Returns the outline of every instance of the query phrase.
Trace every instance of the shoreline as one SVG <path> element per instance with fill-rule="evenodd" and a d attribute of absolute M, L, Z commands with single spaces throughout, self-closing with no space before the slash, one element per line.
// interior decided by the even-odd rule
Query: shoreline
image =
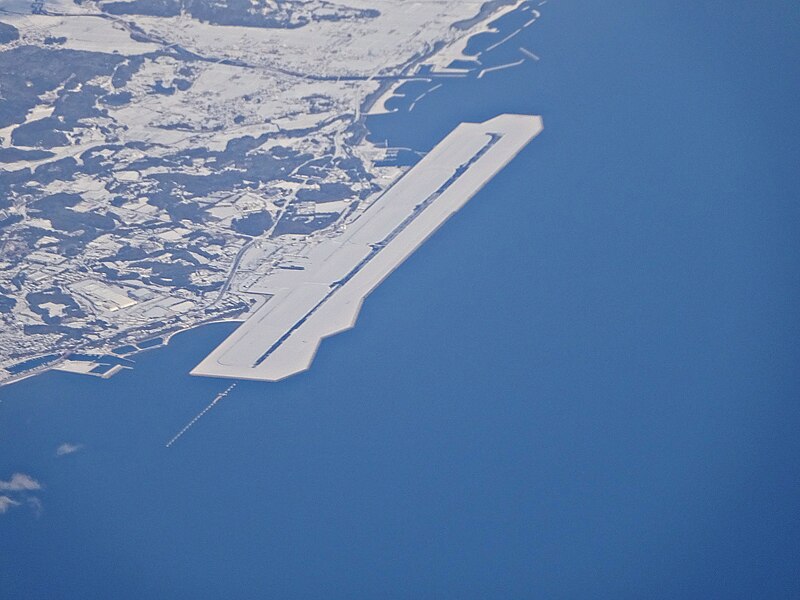
<path fill-rule="evenodd" d="M 460 29 L 463 33 L 449 42 L 444 41 L 434 45 L 429 52 L 417 55 L 408 61 L 400 71 L 400 75 L 411 69 L 417 70 L 426 65 L 436 66 L 435 61 L 429 60 L 439 57 L 442 63 L 446 57 L 448 65 L 454 60 L 464 60 L 469 58 L 463 55 L 463 51 L 474 36 L 491 31 L 490 23 L 520 8 L 528 0 L 502 0 L 498 2 L 488 2 L 484 4 L 478 14 L 471 19 L 454 23 L 450 29 Z M 409 81 L 444 79 L 466 76 L 467 71 L 460 69 L 450 69 L 440 66 L 440 70 L 428 74 L 408 73 L 408 78 L 392 81 L 381 81 L 377 90 L 365 96 L 360 108 L 361 118 L 375 115 L 390 114 L 396 111 L 385 109 L 385 103 L 395 95 L 395 90 Z M 458 58 L 451 57 L 458 48 Z M 488 12 L 483 9 L 488 5 L 492 6 Z M 463 23 L 469 23 L 465 26 L 459 26 Z"/>
<path fill-rule="evenodd" d="M 370 135 L 365 122 L 369 116 L 394 112 L 389 110 L 375 111 L 373 107 L 382 105 L 394 96 L 394 90 L 409 81 L 458 78 L 463 77 L 464 73 L 440 71 L 431 73 L 432 77 L 424 74 L 416 75 L 420 68 L 428 64 L 434 64 L 431 60 L 442 56 L 447 57 L 458 48 L 461 54 L 472 37 L 491 30 L 490 23 L 522 6 L 526 0 L 493 0 L 483 4 L 477 14 L 472 18 L 456 22 L 451 25 L 451 30 L 458 30 L 462 33 L 450 41 L 441 41 L 436 43 L 427 51 L 413 56 L 404 64 L 400 66 L 397 80 L 378 80 L 378 88 L 363 98 L 352 126 L 364 129 L 365 138 Z M 117 355 L 112 352 L 98 350 L 95 356 L 100 357 L 106 356 L 126 359 L 144 352 L 168 346 L 173 336 L 208 325 L 223 323 L 243 323 L 251 312 L 246 310 L 236 317 L 217 319 L 193 323 L 162 334 L 157 333 L 141 342 L 145 342 L 161 337 L 163 342 L 151 347 L 143 348 L 137 347 L 133 352 Z M 53 361 L 16 374 L 8 372 L 8 376 L 0 380 L 0 387 L 7 386 L 50 371 L 58 370 L 59 365 L 70 360 L 72 355 L 81 353 L 83 349 L 80 346 L 63 354 Z M 35 361 L 59 352 L 51 352 L 29 357 L 9 366 L 12 368 L 28 361 Z"/>

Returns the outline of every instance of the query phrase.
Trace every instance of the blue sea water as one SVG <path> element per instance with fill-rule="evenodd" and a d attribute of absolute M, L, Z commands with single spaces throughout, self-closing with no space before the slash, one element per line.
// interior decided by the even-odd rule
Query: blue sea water
<path fill-rule="evenodd" d="M 514 111 L 544 115 L 546 130 L 367 300 L 356 329 L 325 342 L 310 372 L 278 384 L 242 383 L 169 450 L 163 445 L 227 383 L 187 376 L 188 370 L 233 329 L 226 323 L 184 333 L 108 381 L 53 372 L 0 390 L 0 481 L 19 471 L 42 481 L 44 490 L 14 496 L 22 503 L 0 515 L 0 599 L 518 598 L 800 598 L 800 274 L 798 4 L 589 2 L 551 1 L 536 24 L 485 59 L 501 63 L 525 46 L 543 59 L 441 87 L 408 111 L 370 121 L 375 137 L 426 150 L 459 122 Z M 56 450 L 65 441 L 81 448 L 59 457 Z"/>

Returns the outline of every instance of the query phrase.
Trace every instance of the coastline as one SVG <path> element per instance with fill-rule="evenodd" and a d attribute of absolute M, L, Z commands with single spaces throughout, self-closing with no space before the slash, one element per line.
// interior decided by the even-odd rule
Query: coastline
<path fill-rule="evenodd" d="M 413 57 L 399 72 L 403 73 L 429 65 L 436 68 L 438 62 L 439 70 L 424 74 L 408 73 L 408 78 L 397 81 L 381 81 L 377 90 L 366 96 L 360 107 L 361 115 L 371 116 L 395 112 L 385 108 L 385 103 L 394 96 L 396 89 L 410 81 L 440 79 L 465 76 L 467 71 L 460 69 L 449 69 L 445 66 L 456 60 L 469 60 L 463 53 L 469 42 L 474 36 L 493 31 L 488 24 L 520 8 L 527 0 L 499 0 L 485 3 L 477 15 L 471 19 L 454 23 L 451 28 L 464 32 L 449 42 L 441 42 L 428 52 Z M 489 11 L 484 9 L 490 5 Z"/>
<path fill-rule="evenodd" d="M 353 126 L 359 127 L 369 136 L 366 121 L 368 116 L 393 112 L 388 110 L 376 111 L 374 107 L 381 106 L 395 95 L 395 89 L 409 81 L 460 78 L 466 74 L 458 70 L 449 70 L 445 67 L 429 74 L 417 74 L 423 66 L 446 62 L 449 64 L 456 53 L 461 57 L 470 39 L 475 36 L 492 30 L 490 23 L 520 8 L 527 0 L 491 0 L 484 3 L 474 17 L 453 23 L 450 28 L 461 32 L 453 40 L 436 42 L 429 51 L 413 56 L 399 68 L 398 80 L 379 80 L 377 89 L 362 99 Z M 164 332 L 156 332 L 135 343 L 140 344 L 161 338 L 161 343 L 146 347 L 137 346 L 133 352 L 116 355 L 110 349 L 94 352 L 87 350 L 87 355 L 101 357 L 129 358 L 147 351 L 167 346 L 173 336 L 207 325 L 222 323 L 243 323 L 252 311 L 244 309 L 235 316 L 203 320 L 185 325 L 167 327 Z M 81 354 L 83 347 L 79 346 L 63 354 L 56 359 L 18 373 L 8 372 L 8 376 L 0 379 L 0 387 L 14 384 L 34 376 L 54 370 L 77 354 Z M 57 353 L 57 350 L 26 358 L 10 367 L 17 366 L 29 361 L 33 362 Z"/>

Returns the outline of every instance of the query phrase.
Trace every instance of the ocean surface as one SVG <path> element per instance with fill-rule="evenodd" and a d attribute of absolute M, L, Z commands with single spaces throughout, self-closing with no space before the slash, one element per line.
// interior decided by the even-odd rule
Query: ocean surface
<path fill-rule="evenodd" d="M 186 374 L 234 325 L 223 323 L 180 334 L 167 347 L 139 355 L 135 367 L 106 380 L 53 372 L 0 389 L 0 481 L 25 472 L 44 488 L 14 495 L 19 503 L 0 515 L 0 596 L 3 600 L 559 598 L 799 598 L 800 594 L 800 131 L 799 4 L 792 2 L 587 2 L 554 0 L 542 7 L 542 19 L 482 59 L 492 65 L 520 59 L 523 46 L 542 60 L 446 84 L 407 110 L 369 120 L 373 137 L 424 151 L 459 123 L 513 111 L 544 115 L 545 131 L 368 299 L 355 330 L 325 341 L 311 371 L 278 384 L 242 383 L 167 450 L 164 444 L 229 383 Z M 470 44 L 476 52 L 494 42 L 486 35 Z M 520 14 L 502 24 L 513 29 Z"/>

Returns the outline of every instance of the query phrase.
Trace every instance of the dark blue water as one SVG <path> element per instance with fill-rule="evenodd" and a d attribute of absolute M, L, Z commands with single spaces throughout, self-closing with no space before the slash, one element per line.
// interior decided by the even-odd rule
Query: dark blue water
<path fill-rule="evenodd" d="M 233 328 L 223 324 L 180 335 L 166 348 L 141 355 L 135 368 L 108 381 L 53 373 L 0 390 L 0 479 L 27 472 L 46 487 L 26 495 L 0 518 L 0 597 L 9 599 L 492 598 L 793 598 L 800 596 L 800 336 L 800 255 L 798 66 L 800 8 L 794 3 L 598 3 L 561 1 L 548 4 L 541 20 L 517 40 L 543 60 L 467 82 L 449 83 L 406 112 L 371 122 L 374 134 L 420 150 L 432 145 L 459 121 L 513 111 L 544 114 L 546 131 L 369 298 L 355 330 L 326 341 L 310 372 L 277 385 L 243 383 L 167 451 L 163 444 L 227 383 L 187 377 L 187 371 Z M 63 442 L 83 445 L 74 454 L 55 456 Z"/>

